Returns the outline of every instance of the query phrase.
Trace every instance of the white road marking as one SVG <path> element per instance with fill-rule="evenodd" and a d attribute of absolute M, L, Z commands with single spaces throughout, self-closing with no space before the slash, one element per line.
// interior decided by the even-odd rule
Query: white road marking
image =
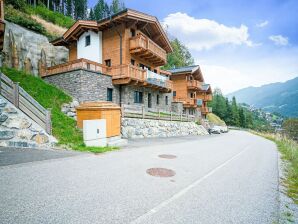
<path fill-rule="evenodd" d="M 212 175 L 220 169 L 227 165 L 229 163 L 236 158 L 246 151 L 249 147 L 250 146 L 246 146 L 244 149 L 217 167 L 212 170 L 204 176 L 194 182 L 174 195 L 168 199 L 162 202 L 158 205 L 144 214 L 139 217 L 131 222 L 131 224 L 142 223 L 142 221 L 146 219 L 148 217 L 159 211 L 174 201 L 178 199 L 184 195 L 199 184 L 210 176 Z"/>

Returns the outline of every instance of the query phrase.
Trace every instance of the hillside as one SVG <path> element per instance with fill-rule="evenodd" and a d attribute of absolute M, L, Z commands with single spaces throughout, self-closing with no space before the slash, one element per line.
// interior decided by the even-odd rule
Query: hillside
<path fill-rule="evenodd" d="M 291 117 L 298 117 L 298 77 L 295 78 L 287 81 L 283 83 L 275 83 L 264 85 L 260 87 L 250 87 L 242 89 L 232 93 L 228 94 L 227 97 L 231 99 L 234 95 L 239 103 L 246 103 L 269 112 L 277 112 L 284 116 Z"/>

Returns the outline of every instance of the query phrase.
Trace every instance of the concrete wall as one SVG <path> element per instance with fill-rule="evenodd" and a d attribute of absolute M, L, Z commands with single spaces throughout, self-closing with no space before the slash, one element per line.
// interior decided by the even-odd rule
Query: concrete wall
<path fill-rule="evenodd" d="M 139 138 L 162 137 L 180 136 L 195 135 L 207 135 L 208 133 L 206 129 L 202 125 L 198 125 L 193 122 L 184 122 L 170 121 L 156 120 L 144 119 L 126 118 L 122 118 L 121 131 L 122 137 L 130 139 L 133 138 Z"/>
<path fill-rule="evenodd" d="M 151 93 L 151 98 L 152 106 L 151 108 L 156 110 L 159 109 L 165 111 L 171 111 L 171 104 L 173 100 L 173 96 L 172 93 L 164 93 L 150 88 L 131 86 L 122 86 L 121 97 L 122 95 L 122 103 L 124 104 L 145 106 L 145 109 L 148 110 L 148 93 Z M 136 103 L 134 103 L 134 92 L 137 91 L 143 92 L 143 102 L 142 104 Z M 167 95 L 168 97 L 168 105 L 166 105 L 166 101 L 165 99 Z M 159 104 L 157 104 L 157 95 L 159 95 Z"/>
<path fill-rule="evenodd" d="M 44 78 L 44 80 L 62 89 L 75 98 L 80 102 L 89 101 L 107 101 L 107 88 L 113 88 L 113 103 L 119 103 L 119 92 L 118 88 L 112 85 L 112 80 L 111 76 L 105 75 L 98 73 L 82 69 L 78 69 L 78 70 L 50 76 Z"/>
<path fill-rule="evenodd" d="M 77 58 L 84 58 L 102 64 L 102 32 L 95 33 L 95 32 L 89 30 L 89 31 L 82 34 L 77 42 Z M 85 39 L 89 34 L 90 36 L 90 44 L 89 46 L 85 46 Z"/>

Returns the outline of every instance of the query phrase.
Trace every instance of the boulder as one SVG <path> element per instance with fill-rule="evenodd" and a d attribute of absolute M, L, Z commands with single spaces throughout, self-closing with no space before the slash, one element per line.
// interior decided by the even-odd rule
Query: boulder
<path fill-rule="evenodd" d="M 8 116 L 4 114 L 1 114 L 0 117 L 0 125 L 8 119 Z"/>
<path fill-rule="evenodd" d="M 9 118 L 3 123 L 2 124 L 4 127 L 16 129 L 25 129 L 30 127 L 31 126 L 31 122 L 30 122 L 25 118 L 18 117 L 14 118 Z"/>
<path fill-rule="evenodd" d="M 0 108 L 4 108 L 7 104 L 5 100 L 1 98 L 0 99 Z"/>
<path fill-rule="evenodd" d="M 15 132 L 13 131 L 0 131 L 0 140 L 7 140 L 11 139 L 15 137 Z"/>
<path fill-rule="evenodd" d="M 3 112 L 10 114 L 17 114 L 18 111 L 13 107 L 9 106 L 9 107 L 4 108 Z"/>
<path fill-rule="evenodd" d="M 49 138 L 46 134 L 40 133 L 35 135 L 34 135 L 31 140 L 33 140 L 38 144 L 44 144 L 49 142 Z"/>

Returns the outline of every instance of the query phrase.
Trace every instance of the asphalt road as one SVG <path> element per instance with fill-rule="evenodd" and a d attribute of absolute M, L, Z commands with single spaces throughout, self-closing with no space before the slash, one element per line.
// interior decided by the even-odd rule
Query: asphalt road
<path fill-rule="evenodd" d="M 181 224 L 204 223 L 259 223 L 263 224 L 276 222 L 279 208 L 278 197 L 278 178 L 277 153 L 275 145 L 269 141 L 245 132 L 232 131 L 227 134 L 222 134 L 218 136 L 196 137 L 155 140 L 145 140 L 142 147 L 140 140 L 133 142 L 130 146 L 121 150 L 99 155 L 85 154 L 19 164 L 0 167 L 0 223 L 29 223 L 102 223 L 146 223 L 155 224 L 177 223 Z M 175 171 L 176 175 L 172 177 L 156 177 L 146 174 L 147 169 L 157 167 L 166 168 Z M 178 157 L 174 159 L 164 159 L 157 156 L 161 154 L 170 154 Z"/>

